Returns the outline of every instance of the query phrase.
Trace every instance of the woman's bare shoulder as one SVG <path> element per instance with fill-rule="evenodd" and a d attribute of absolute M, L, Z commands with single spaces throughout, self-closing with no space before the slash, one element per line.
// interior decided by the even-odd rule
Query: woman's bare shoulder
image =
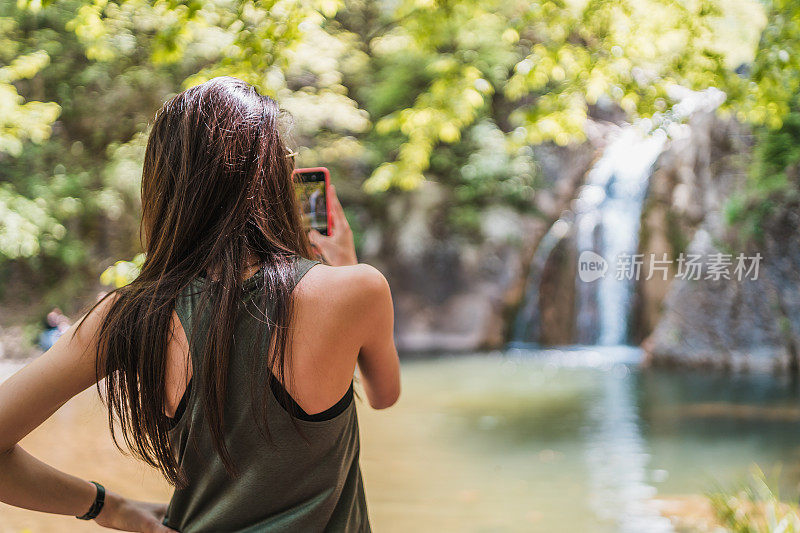
<path fill-rule="evenodd" d="M 323 264 L 316 265 L 308 271 L 298 284 L 298 291 L 314 293 L 321 291 L 326 294 L 332 287 L 336 287 L 336 293 L 344 291 L 356 293 L 374 291 L 389 285 L 380 270 L 368 264 L 361 263 L 356 265 L 340 266 L 331 266 Z"/>
<path fill-rule="evenodd" d="M 370 265 L 362 264 L 343 266 L 332 266 L 321 264 L 310 269 L 297 285 L 296 294 L 299 301 L 306 301 L 325 306 L 332 310 L 347 311 L 358 311 L 354 306 L 362 308 L 369 307 L 370 302 L 379 301 L 390 296 L 389 286 L 387 280 L 379 270 Z"/>

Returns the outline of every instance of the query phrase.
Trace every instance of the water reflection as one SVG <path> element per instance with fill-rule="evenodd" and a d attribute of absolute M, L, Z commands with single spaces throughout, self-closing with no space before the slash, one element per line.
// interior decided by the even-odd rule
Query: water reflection
<path fill-rule="evenodd" d="M 631 368 L 623 363 L 617 363 L 601 375 L 603 385 L 600 397 L 589 409 L 591 423 L 587 425 L 585 433 L 592 509 L 598 517 L 617 523 L 619 531 L 626 533 L 635 533 L 646 531 L 653 533 L 665 533 L 674 531 L 671 522 L 660 515 L 652 500 L 657 491 L 648 481 L 650 477 L 648 470 L 650 458 L 642 433 L 635 397 L 636 393 Z"/>

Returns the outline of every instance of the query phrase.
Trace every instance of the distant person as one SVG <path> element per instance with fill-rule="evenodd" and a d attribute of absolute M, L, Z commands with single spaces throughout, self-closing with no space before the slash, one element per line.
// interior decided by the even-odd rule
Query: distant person
<path fill-rule="evenodd" d="M 279 134 L 279 105 L 239 79 L 222 76 L 187 90 L 168 101 L 156 115 L 145 153 L 142 181 L 142 229 L 147 255 L 139 276 L 129 285 L 110 292 L 42 356 L 0 385 L 0 501 L 14 506 L 94 520 L 104 527 L 128 531 L 237 532 L 370 532 L 359 460 L 359 433 L 353 394 L 353 375 L 357 366 L 367 399 L 374 408 L 391 407 L 400 393 L 399 362 L 394 344 L 392 300 L 386 280 L 375 268 L 357 263 L 352 235 L 334 190 L 331 197 L 335 229 L 331 236 L 312 235 L 320 255 L 314 257 L 293 189 L 293 163 Z M 36 460 L 17 444 L 72 396 L 96 384 L 104 390 L 109 414 L 121 422 L 121 432 L 135 455 L 157 468 L 177 487 L 169 505 L 134 501 Z"/>
<path fill-rule="evenodd" d="M 55 308 L 46 315 L 44 322 L 44 329 L 40 334 L 38 340 L 38 344 L 41 349 L 45 351 L 49 350 L 63 333 L 69 328 L 70 324 L 69 318 L 65 316 L 59 308 Z"/>

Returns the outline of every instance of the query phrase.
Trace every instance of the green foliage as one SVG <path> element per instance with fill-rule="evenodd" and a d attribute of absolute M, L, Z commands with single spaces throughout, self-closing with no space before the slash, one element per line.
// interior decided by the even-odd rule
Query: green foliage
<path fill-rule="evenodd" d="M 100 279 L 101 283 L 118 288 L 122 287 L 130 283 L 138 276 L 145 259 L 145 253 L 140 253 L 135 256 L 133 260 L 129 261 L 118 261 L 113 265 L 109 267 L 101 274 Z"/>
<path fill-rule="evenodd" d="M 786 169 L 800 162 L 800 106 L 796 96 L 792 111 L 785 117 L 780 128 L 775 130 L 762 130 L 756 146 L 754 161 L 754 173 L 758 180 L 767 188 L 781 188 L 786 182 Z"/>
<path fill-rule="evenodd" d="M 735 228 L 742 241 L 759 240 L 764 237 L 763 222 L 779 207 L 795 199 L 799 193 L 797 180 L 800 176 L 800 101 L 796 95 L 790 105 L 790 111 L 776 130 L 762 125 L 756 132 L 756 142 L 747 185 L 730 200 L 726 207 L 726 218 L 728 223 Z"/>
<path fill-rule="evenodd" d="M 797 91 L 797 10 L 789 0 L 777 0 L 763 7 L 754 0 L 347 0 L 56 0 L 25 0 L 0 3 L 0 264 L 14 262 L 28 279 L 93 279 L 114 257 L 131 257 L 140 251 L 137 238 L 139 174 L 148 124 L 161 103 L 178 90 L 222 74 L 237 75 L 277 98 L 288 112 L 286 126 L 300 154 L 300 165 L 326 164 L 354 213 L 354 228 L 379 224 L 389 198 L 382 190 L 416 188 L 425 179 L 442 183 L 450 200 L 441 218 L 454 231 L 478 237 L 481 209 L 499 204 L 531 212 L 539 178 L 531 144 L 581 141 L 585 119 L 596 104 L 615 103 L 632 116 L 656 116 L 670 105 L 669 87 L 678 83 L 695 89 L 714 85 L 728 92 L 728 111 L 776 130 L 787 115 L 789 96 Z M 751 63 L 749 78 L 732 71 L 742 62 Z"/>
<path fill-rule="evenodd" d="M 763 31 L 747 84 L 740 92 L 734 93 L 739 105 L 736 115 L 739 120 L 753 122 L 758 125 L 750 176 L 746 188 L 738 193 L 727 205 L 726 215 L 729 223 L 738 230 L 739 238 L 744 241 L 764 238 L 763 223 L 777 208 L 795 199 L 800 191 L 797 183 L 800 160 L 800 76 L 798 53 L 800 49 L 800 6 L 790 0 L 773 0 L 768 3 L 770 22 Z"/>
<path fill-rule="evenodd" d="M 728 531 L 735 533 L 800 533 L 800 509 L 793 503 L 781 502 L 778 491 L 771 488 L 763 472 L 755 466 L 749 481 L 744 487 L 737 490 L 722 490 L 709 495 L 709 499 L 716 515 L 722 526 Z"/>
<path fill-rule="evenodd" d="M 731 84 L 728 89 L 729 94 L 737 104 L 735 115 L 738 120 L 756 124 L 756 142 L 748 182 L 744 190 L 738 191 L 726 206 L 727 223 L 736 230 L 737 238 L 743 244 L 753 241 L 761 241 L 764 237 L 764 223 L 775 211 L 795 200 L 800 192 L 800 185 L 797 181 L 800 161 L 800 75 L 798 54 L 800 50 L 800 6 L 791 0 L 771 0 L 768 4 L 769 23 L 763 31 L 749 75 L 742 84 Z"/>
<path fill-rule="evenodd" d="M 17 156 L 21 153 L 26 139 L 39 144 L 50 136 L 52 123 L 57 117 L 61 108 L 55 103 L 49 102 L 27 101 L 20 95 L 13 83 L 22 80 L 32 78 L 49 63 L 49 56 L 43 49 L 31 53 L 13 57 L 8 65 L 0 67 L 0 154 L 4 153 Z M 10 40 L 3 38 L 3 33 L 12 31 L 15 27 L 15 21 L 3 16 L 0 20 L 0 44 L 14 50 Z"/>
<path fill-rule="evenodd" d="M 66 230 L 48 211 L 45 202 L 30 199 L 15 193 L 8 184 L 0 184 L 0 219 L 4 221 L 0 228 L 0 253 L 9 257 L 32 257 L 42 252 L 42 248 L 47 249 L 56 241 L 64 237 Z"/>
<path fill-rule="evenodd" d="M 556 0 L 532 2 L 501 1 L 421 2 L 406 0 L 386 16 L 383 32 L 371 49 L 377 56 L 407 55 L 426 57 L 420 64 L 428 83 L 411 104 L 382 116 L 376 125 L 379 133 L 401 132 L 403 141 L 391 158 L 377 167 L 365 185 L 368 191 L 415 187 L 427 176 L 432 154 L 440 145 L 461 142 L 463 131 L 480 120 L 491 120 L 506 133 L 507 151 L 513 153 L 522 145 L 551 141 L 561 144 L 583 140 L 583 128 L 590 106 L 603 99 L 615 102 L 632 115 L 650 115 L 666 109 L 670 103 L 668 88 L 677 83 L 693 88 L 740 83 L 728 66 L 713 26 L 736 9 L 723 9 L 723 3 L 701 2 L 670 2 L 645 0 L 614 2 L 599 0 L 572 2 Z"/>
<path fill-rule="evenodd" d="M 447 150 L 437 150 L 431 160 L 431 170 L 453 193 L 448 203 L 447 219 L 451 227 L 458 228 L 459 232 L 475 240 L 481 240 L 480 228 L 483 209 L 495 205 L 504 205 L 529 212 L 536 212 L 531 206 L 538 186 L 539 170 L 534 160 L 533 149 L 529 146 L 520 146 L 514 153 L 509 148 L 504 134 L 491 120 L 484 120 L 470 127 L 461 143 L 452 146 Z"/>
<path fill-rule="evenodd" d="M 762 33 L 755 58 L 750 69 L 751 73 L 744 82 L 739 84 L 731 83 L 726 88 L 730 95 L 739 105 L 736 115 L 740 121 L 766 125 L 772 129 L 780 128 L 800 88 L 800 6 L 793 0 L 769 0 L 766 4 L 768 8 L 768 18 L 769 22 Z"/>

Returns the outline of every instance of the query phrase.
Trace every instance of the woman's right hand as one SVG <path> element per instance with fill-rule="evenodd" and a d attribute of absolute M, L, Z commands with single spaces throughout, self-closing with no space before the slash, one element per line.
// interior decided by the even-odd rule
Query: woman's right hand
<path fill-rule="evenodd" d="M 105 505 L 95 521 L 100 525 L 106 528 L 124 531 L 130 531 L 144 533 L 164 533 L 176 531 L 163 525 L 162 522 L 166 514 L 167 508 L 166 504 L 142 502 L 128 499 L 114 493 L 108 492 Z"/>
<path fill-rule="evenodd" d="M 336 192 L 335 187 L 331 184 L 329 197 L 333 226 L 329 231 L 329 235 L 325 236 L 313 228 L 309 233 L 309 238 L 314 249 L 326 263 L 332 266 L 342 266 L 358 264 L 355 249 L 353 235 Z"/>

